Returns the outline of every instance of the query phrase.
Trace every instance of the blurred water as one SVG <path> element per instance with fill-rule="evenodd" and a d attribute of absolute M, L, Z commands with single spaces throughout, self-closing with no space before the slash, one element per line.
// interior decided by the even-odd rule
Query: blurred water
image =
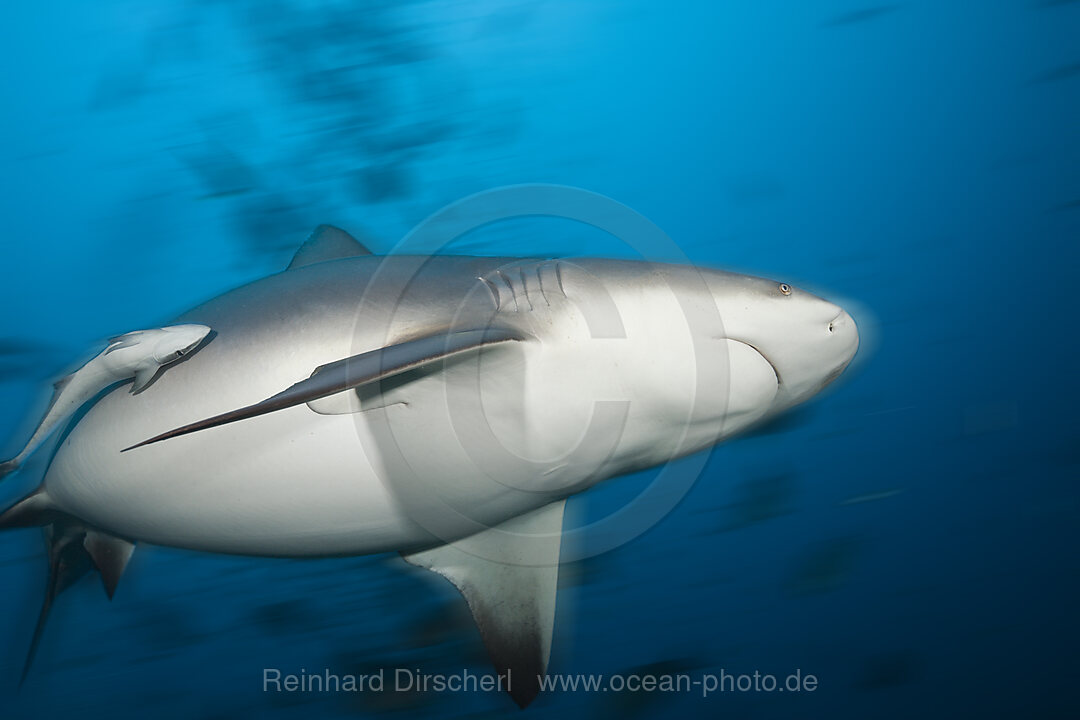
<path fill-rule="evenodd" d="M 856 373 L 792 420 L 714 450 L 703 477 L 671 515 L 641 538 L 609 554 L 566 568 L 551 669 L 557 672 L 813 672 L 821 682 L 814 694 L 558 694 L 541 696 L 532 716 L 628 717 L 709 713 L 739 717 L 1075 714 L 1078 478 L 1073 280 L 1080 229 L 1080 3 L 1034 0 L 915 2 L 877 6 L 828 1 L 582 3 L 551 0 L 404 2 L 45 0 L 0 8 L 0 71 L 9 109 L 0 118 L 5 277 L 0 287 L 0 437 L 16 439 L 52 376 L 108 334 L 160 323 L 201 300 L 282 267 L 317 222 L 339 223 L 386 250 L 429 213 L 472 192 L 509 183 L 552 182 L 589 188 L 630 205 L 663 228 L 694 262 L 756 272 L 852 300 L 868 337 Z M 15 692 L 45 576 L 38 533 L 21 530 L 1 539 L 0 717 L 161 717 L 462 716 L 517 712 L 505 697 L 485 694 L 265 695 L 261 669 L 409 667 L 486 670 L 483 647 L 453 593 L 386 557 L 300 562 L 228 558 L 141 546 L 112 604 L 89 578 L 61 597 L 27 686 Z M 482 254 L 633 254 L 613 239 L 557 221 L 519 221 L 469 235 L 455 249 Z M 582 518 L 602 517 L 650 479 L 643 474 L 608 484 L 570 501 Z M 3 506 L 32 488 L 43 470 L 42 460 L 0 486 Z"/>

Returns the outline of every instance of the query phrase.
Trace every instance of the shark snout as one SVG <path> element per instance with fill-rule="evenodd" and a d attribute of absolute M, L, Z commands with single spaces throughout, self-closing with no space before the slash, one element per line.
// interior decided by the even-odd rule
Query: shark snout
<path fill-rule="evenodd" d="M 208 326 L 191 324 L 186 325 L 173 326 L 172 332 L 182 344 L 181 350 L 185 354 L 196 348 L 207 336 L 212 331 Z"/>
<path fill-rule="evenodd" d="M 826 330 L 829 336 L 829 341 L 836 346 L 836 351 L 839 361 L 839 370 L 842 371 L 852 360 L 859 346 L 859 333 L 855 322 L 849 313 L 841 309 L 835 317 L 829 321 Z"/>
<path fill-rule="evenodd" d="M 781 383 L 773 409 L 781 410 L 809 399 L 840 376 L 854 358 L 859 345 L 859 333 L 855 322 L 851 315 L 840 307 L 817 298 L 808 297 L 795 321 L 773 329 L 771 335 L 761 337 L 755 345 L 774 366 Z"/>
<path fill-rule="evenodd" d="M 157 339 L 153 354 L 155 361 L 160 364 L 169 364 L 190 353 L 200 346 L 211 332 L 211 328 L 203 325 L 188 324 L 171 326 L 159 330 Z"/>
<path fill-rule="evenodd" d="M 851 362 L 857 351 L 859 344 L 859 336 L 857 326 L 851 315 L 842 309 L 838 309 L 838 313 L 826 324 L 826 338 L 824 344 L 825 356 L 828 360 L 824 367 L 825 372 L 819 387 L 823 388 L 831 383 L 842 374 Z"/>

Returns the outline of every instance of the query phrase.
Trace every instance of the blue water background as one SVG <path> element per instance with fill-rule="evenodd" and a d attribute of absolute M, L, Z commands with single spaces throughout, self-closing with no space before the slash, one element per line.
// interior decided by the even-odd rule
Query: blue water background
<path fill-rule="evenodd" d="M 208 297 L 283 268 L 310 228 L 323 221 L 342 225 L 385 251 L 428 214 L 472 192 L 512 183 L 543 182 L 581 186 L 629 205 L 663 228 L 693 262 L 753 272 L 818 290 L 852 309 L 865 332 L 860 358 L 845 381 L 774 431 L 720 446 L 685 501 L 650 532 L 609 554 L 566 568 L 551 668 L 555 672 L 813 673 L 820 681 L 814 693 L 555 694 L 542 696 L 528 712 L 533 717 L 749 717 L 1076 716 L 1079 491 L 1075 353 L 1080 187 L 1080 1 L 926 0 L 879 6 L 829 0 L 728 2 L 388 2 L 45 0 L 0 7 L 2 282 L 0 286 L 0 438 L 14 451 L 53 376 L 111 334 L 159 324 Z M 452 590 L 426 581 L 390 556 L 306 562 L 234 558 L 141 546 L 111 604 L 91 577 L 61 596 L 26 687 L 16 688 L 45 579 L 40 534 L 19 530 L 0 540 L 0 717 L 476 717 L 518 712 L 499 694 L 274 695 L 261 692 L 262 667 L 360 672 L 380 666 L 487 672 L 482 645 Z M 534 220 L 497 226 L 464 238 L 454 250 L 486 254 L 634 256 L 624 243 L 564 221 Z M 650 474 L 610 482 L 570 501 L 579 518 L 601 517 L 635 495 Z M 4 506 L 37 485 L 44 458 L 0 486 Z"/>

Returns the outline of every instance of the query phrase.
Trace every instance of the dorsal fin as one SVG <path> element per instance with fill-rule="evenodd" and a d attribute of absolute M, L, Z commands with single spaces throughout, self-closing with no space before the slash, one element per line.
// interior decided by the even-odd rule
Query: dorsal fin
<path fill-rule="evenodd" d="M 287 269 L 293 269 L 331 260 L 352 257 L 371 255 L 371 251 L 344 230 L 330 225 L 319 225 L 308 237 L 296 253 Z"/>
<path fill-rule="evenodd" d="M 491 659 L 503 683 L 502 687 L 522 709 L 533 701 L 541 690 L 540 679 L 547 671 L 555 614 L 558 570 L 565 500 L 559 500 L 532 512 L 450 544 L 403 556 L 407 562 L 440 574 L 456 586 L 468 603 Z"/>

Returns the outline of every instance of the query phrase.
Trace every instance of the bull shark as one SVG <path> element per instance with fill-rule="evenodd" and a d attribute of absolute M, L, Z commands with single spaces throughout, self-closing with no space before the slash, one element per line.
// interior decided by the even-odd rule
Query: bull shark
<path fill-rule="evenodd" d="M 46 413 L 23 448 L 13 458 L 0 463 L 0 479 L 13 472 L 49 437 L 54 430 L 70 418 L 79 408 L 109 385 L 133 378 L 130 393 L 140 392 L 147 387 L 162 367 L 175 362 L 199 346 L 211 331 L 208 326 L 187 324 L 146 330 L 133 331 L 111 339 L 105 350 L 75 371 L 54 383 L 54 393 Z"/>
<path fill-rule="evenodd" d="M 443 576 L 461 591 L 511 699 L 523 708 L 536 697 L 550 658 L 565 500 L 599 482 L 705 449 L 816 395 L 846 368 L 859 347 L 855 321 L 840 307 L 786 283 L 692 266 L 596 258 L 550 260 L 464 256 L 374 255 L 343 231 L 322 225 L 300 249 L 287 270 L 223 294 L 185 313 L 176 322 L 214 327 L 214 340 L 158 378 L 152 393 L 107 392 L 69 426 L 38 489 L 0 515 L 0 529 L 45 526 L 51 575 L 28 667 L 54 597 L 85 572 L 98 571 L 111 598 L 137 541 L 215 553 L 300 558 L 399 552 L 407 562 Z"/>

